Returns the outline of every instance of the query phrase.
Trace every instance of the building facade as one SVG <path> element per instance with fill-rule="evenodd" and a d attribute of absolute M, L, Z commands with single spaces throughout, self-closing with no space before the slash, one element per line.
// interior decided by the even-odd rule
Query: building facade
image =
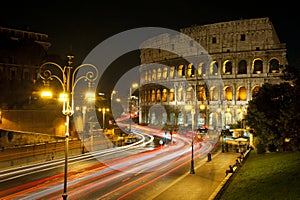
<path fill-rule="evenodd" d="M 207 126 L 211 129 L 221 129 L 228 125 L 242 122 L 247 112 L 248 102 L 264 83 L 276 84 L 282 82 L 283 70 L 287 67 L 288 63 L 286 56 L 286 45 L 280 41 L 271 21 L 267 18 L 244 19 L 205 25 L 196 25 L 181 29 L 180 33 L 186 37 L 178 35 L 162 35 L 145 42 L 151 44 L 153 48 L 141 48 L 140 87 L 139 91 L 140 107 L 140 123 L 161 126 L 167 125 L 174 126 L 188 126 L 194 123 L 195 128 Z"/>
<path fill-rule="evenodd" d="M 28 103 L 30 100 L 31 94 L 34 89 L 35 84 L 38 79 L 38 69 L 41 62 L 45 59 L 48 48 L 51 46 L 47 34 L 39 33 L 30 31 L 13 29 L 10 28 L 0 27 L 0 93 L 1 91 L 0 100 L 1 109 L 21 108 L 23 104 Z"/>

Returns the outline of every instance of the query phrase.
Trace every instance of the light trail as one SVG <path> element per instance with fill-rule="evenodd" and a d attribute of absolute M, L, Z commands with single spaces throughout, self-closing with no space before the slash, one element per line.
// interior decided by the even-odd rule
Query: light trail
<path fill-rule="evenodd" d="M 152 143 L 155 137 L 163 137 L 165 133 L 161 130 L 157 130 L 153 128 L 147 127 L 132 126 L 133 133 L 139 136 L 142 139 L 136 143 L 127 146 L 127 148 L 123 147 L 103 150 L 70 158 L 72 165 L 77 165 L 84 161 L 95 159 L 104 161 L 103 163 L 91 165 L 69 171 L 68 176 L 68 199 L 84 199 L 84 197 L 94 195 L 96 199 L 106 198 L 118 194 L 120 200 L 124 198 L 162 178 L 182 167 L 186 165 L 190 162 L 191 142 L 190 136 L 180 134 L 176 134 L 176 143 L 170 143 L 166 146 L 156 147 L 149 151 L 137 149 L 142 148 Z M 20 185 L 0 192 L 0 198 L 4 200 L 17 199 L 27 200 L 48 199 L 60 199 L 62 191 L 63 173 Z M 41 172 L 46 171 L 41 166 L 52 169 L 58 166 L 62 166 L 61 160 L 54 162 L 47 162 L 42 165 L 33 166 L 32 171 L 28 167 L 23 170 L 19 170 L 27 175 L 35 173 L 33 171 Z M 205 156 L 213 147 L 215 141 L 207 141 L 202 142 L 202 146 L 194 144 L 195 149 L 194 153 L 199 158 Z M 12 176 L 14 171 L 6 171 Z M 20 175 L 16 173 L 15 178 Z"/>

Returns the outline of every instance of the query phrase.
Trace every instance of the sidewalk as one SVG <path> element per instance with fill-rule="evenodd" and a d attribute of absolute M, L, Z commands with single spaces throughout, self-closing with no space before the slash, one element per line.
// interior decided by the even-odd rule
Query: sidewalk
<path fill-rule="evenodd" d="M 159 200 L 166 200 L 170 199 L 175 200 L 214 200 L 226 182 L 230 177 L 233 173 L 229 173 L 226 177 L 225 172 L 229 169 L 229 165 L 234 165 L 238 156 L 240 156 L 240 153 L 231 152 L 227 152 L 223 153 L 219 150 L 211 155 L 211 161 L 207 161 L 207 158 L 203 160 L 197 165 L 195 165 L 195 174 L 190 174 L 188 173 L 181 177 L 179 181 L 178 181 L 172 185 L 166 190 L 156 196 L 152 199 Z"/>

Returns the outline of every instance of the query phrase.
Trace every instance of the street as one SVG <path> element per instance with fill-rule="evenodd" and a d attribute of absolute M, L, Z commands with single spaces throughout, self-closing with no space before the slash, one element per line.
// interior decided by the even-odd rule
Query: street
<path fill-rule="evenodd" d="M 170 142 L 165 145 L 158 145 L 154 148 L 148 148 L 147 145 L 128 148 L 116 148 L 100 152 L 94 152 L 69 158 L 68 173 L 68 199 L 138 199 L 149 197 L 158 191 L 168 187 L 168 185 L 181 175 L 187 172 L 190 166 L 191 148 L 190 137 L 179 134 L 174 137 L 174 143 Z M 63 160 L 55 160 L 39 164 L 39 166 L 33 165 L 24 169 L 20 168 L 14 172 L 10 171 L 9 177 L 2 171 L 0 184 L 1 188 L 0 195 L 1 199 L 60 199 L 63 188 Z M 195 149 L 194 154 L 196 163 L 208 153 L 213 147 L 215 140 L 204 140 L 200 148 L 199 144 L 194 143 Z M 133 131 L 137 134 L 146 133 L 149 135 L 163 136 L 164 133 L 147 127 L 133 127 Z"/>

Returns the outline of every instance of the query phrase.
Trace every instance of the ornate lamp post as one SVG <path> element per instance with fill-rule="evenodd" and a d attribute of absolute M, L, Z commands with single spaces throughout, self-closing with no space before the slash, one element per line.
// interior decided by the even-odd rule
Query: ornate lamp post
<path fill-rule="evenodd" d="M 90 83 L 96 80 L 98 76 L 98 70 L 94 65 L 90 64 L 82 64 L 73 69 L 72 65 L 71 67 L 73 57 L 75 56 L 71 55 L 67 56 L 68 60 L 68 65 L 63 67 L 56 63 L 52 62 L 46 62 L 40 66 L 40 77 L 43 79 L 44 83 L 49 85 L 49 81 L 54 80 L 52 79 L 57 79 L 62 86 L 63 92 L 60 96 L 60 100 L 63 101 L 63 107 L 62 112 L 66 117 L 65 141 L 65 153 L 64 174 L 64 186 L 62 195 L 63 199 L 67 199 L 67 183 L 68 161 L 68 154 L 69 132 L 70 116 L 72 116 L 74 112 L 74 89 L 76 85 L 79 81 L 83 79 Z M 76 75 L 79 69 L 84 67 L 88 67 L 94 70 L 93 71 L 89 71 L 85 74 L 78 77 Z M 49 68 L 54 66 L 59 69 L 61 77 L 56 74 L 52 73 L 51 68 Z"/>

